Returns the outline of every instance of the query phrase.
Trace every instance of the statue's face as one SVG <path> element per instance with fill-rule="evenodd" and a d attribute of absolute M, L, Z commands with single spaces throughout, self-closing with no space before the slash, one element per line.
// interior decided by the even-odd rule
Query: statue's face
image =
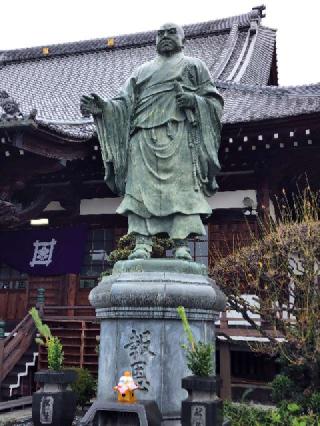
<path fill-rule="evenodd" d="M 179 26 L 175 24 L 170 23 L 162 26 L 158 31 L 156 40 L 156 44 L 157 50 L 159 54 L 169 54 L 181 51 L 183 47 L 184 41 L 184 34 L 183 29 Z"/>

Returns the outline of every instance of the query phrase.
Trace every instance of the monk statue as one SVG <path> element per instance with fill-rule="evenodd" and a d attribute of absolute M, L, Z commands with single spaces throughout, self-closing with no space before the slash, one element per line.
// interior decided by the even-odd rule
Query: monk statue
<path fill-rule="evenodd" d="M 152 248 L 152 236 L 162 234 L 169 236 L 174 242 L 174 256 L 180 259 L 191 260 L 187 237 L 205 235 L 205 231 L 201 218 L 211 214 L 211 209 L 206 199 L 217 191 L 216 175 L 220 168 L 218 157 L 223 99 L 216 89 L 205 64 L 199 59 L 183 56 L 184 32 L 180 26 L 171 23 L 163 25 L 157 33 L 156 42 L 157 56 L 152 60 L 139 66 L 127 81 L 118 97 L 106 101 L 96 94 L 81 96 L 81 112 L 93 115 L 99 140 L 105 169 L 105 180 L 112 191 L 124 197 L 116 212 L 128 216 L 128 232 L 135 235 L 136 245 L 129 259 L 150 259 Z"/>

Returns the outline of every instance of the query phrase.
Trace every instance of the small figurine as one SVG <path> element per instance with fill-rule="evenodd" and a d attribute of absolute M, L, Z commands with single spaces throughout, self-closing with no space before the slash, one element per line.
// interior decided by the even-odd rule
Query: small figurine
<path fill-rule="evenodd" d="M 134 391 L 139 388 L 139 386 L 135 384 L 132 375 L 130 371 L 125 371 L 123 376 L 121 376 L 118 385 L 112 388 L 118 392 L 118 400 L 119 402 L 123 402 L 132 403 L 136 401 L 136 397 L 135 396 Z"/>

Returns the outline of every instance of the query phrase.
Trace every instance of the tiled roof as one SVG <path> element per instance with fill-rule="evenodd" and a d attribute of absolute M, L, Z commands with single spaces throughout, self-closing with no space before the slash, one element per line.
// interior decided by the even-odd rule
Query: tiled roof
<path fill-rule="evenodd" d="M 320 112 L 320 83 L 316 84 L 292 87 L 263 86 L 259 87 L 249 85 L 233 83 L 219 82 L 218 86 L 225 99 L 225 106 L 223 118 L 223 123 L 240 123 L 252 121 L 256 121 L 287 117 Z"/>
<path fill-rule="evenodd" d="M 94 130 L 93 125 L 83 120 L 79 110 L 80 95 L 94 92 L 106 98 L 115 96 L 126 79 L 137 66 L 153 58 L 155 54 L 155 31 L 147 32 L 104 39 L 50 46 L 45 50 L 41 47 L 0 52 L 0 90 L 4 90 L 19 103 L 22 112 L 29 112 L 33 107 L 38 110 L 37 120 L 40 125 L 71 139 L 84 140 L 90 138 Z M 276 116 L 293 115 L 306 111 L 317 110 L 319 100 L 309 86 L 302 89 L 271 89 L 260 87 L 268 84 L 275 46 L 275 31 L 261 26 L 262 8 L 257 8 L 246 14 L 219 20 L 185 26 L 186 37 L 185 54 L 202 59 L 206 63 L 227 101 L 223 119 L 225 123 L 259 120 Z"/>
<path fill-rule="evenodd" d="M 250 85 L 239 84 L 231 82 L 224 82 L 218 81 L 217 85 L 225 100 L 225 106 L 222 120 L 224 124 L 241 123 L 287 117 L 320 112 L 320 84 L 291 87 L 263 86 L 258 87 Z M 72 125 L 59 123 L 51 124 L 42 120 L 42 125 L 54 132 L 78 139 L 88 139 L 93 135 L 94 129 L 93 124 L 76 124 L 76 121 Z"/>

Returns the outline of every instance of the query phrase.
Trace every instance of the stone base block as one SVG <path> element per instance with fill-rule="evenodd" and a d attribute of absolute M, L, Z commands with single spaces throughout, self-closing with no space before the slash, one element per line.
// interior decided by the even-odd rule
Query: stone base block
<path fill-rule="evenodd" d="M 44 392 L 38 391 L 33 394 L 32 403 L 32 419 L 35 426 L 49 425 L 54 426 L 71 426 L 74 419 L 76 404 L 76 397 L 74 392 L 66 390 L 61 392 Z"/>
<path fill-rule="evenodd" d="M 161 426 L 162 417 L 158 407 L 155 401 L 140 401 L 136 403 L 128 404 L 130 403 L 121 403 L 114 401 L 97 400 L 90 408 L 80 422 L 80 426 L 96 426 L 100 425 L 107 426 Z"/>
<path fill-rule="evenodd" d="M 192 426 L 196 425 L 203 426 L 222 426 L 223 422 L 223 405 L 222 400 L 218 399 L 215 401 L 206 401 L 198 402 L 182 401 L 182 411 L 181 422 L 182 426 Z"/>
<path fill-rule="evenodd" d="M 126 370 L 131 371 L 135 381 L 140 387 L 135 393 L 138 400 L 156 400 L 163 416 L 172 417 L 180 416 L 181 402 L 188 394 L 181 386 L 181 378 L 189 374 L 184 351 L 181 345 L 186 343 L 181 321 L 177 319 L 141 319 L 127 318 L 129 319 L 105 319 L 101 321 L 99 360 L 98 395 L 100 399 L 111 399 L 116 396 L 113 388 Z M 195 339 L 214 343 L 215 339 L 213 321 L 189 320 Z"/>

